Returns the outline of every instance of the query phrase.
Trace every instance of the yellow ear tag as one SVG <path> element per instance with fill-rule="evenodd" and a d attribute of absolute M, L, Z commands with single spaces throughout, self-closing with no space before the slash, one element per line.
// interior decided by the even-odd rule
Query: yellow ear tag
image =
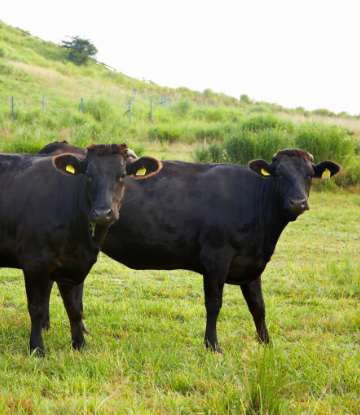
<path fill-rule="evenodd" d="M 66 171 L 67 171 L 73 174 L 75 173 L 75 170 L 73 166 L 71 165 L 67 165 L 66 167 Z"/>
<path fill-rule="evenodd" d="M 326 168 L 322 174 L 322 179 L 329 179 L 331 175 L 330 171 Z"/>
<path fill-rule="evenodd" d="M 262 175 L 267 176 L 271 175 L 270 174 L 270 173 L 267 172 L 267 171 L 262 168 L 261 167 L 261 171 Z"/>
<path fill-rule="evenodd" d="M 136 176 L 144 176 L 146 174 L 146 170 L 145 167 L 142 167 L 137 171 Z"/>

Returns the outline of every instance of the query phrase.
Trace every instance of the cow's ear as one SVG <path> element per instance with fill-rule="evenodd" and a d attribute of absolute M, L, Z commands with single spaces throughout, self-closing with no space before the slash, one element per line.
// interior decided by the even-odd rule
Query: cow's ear
<path fill-rule="evenodd" d="M 313 168 L 315 173 L 314 177 L 317 178 L 329 178 L 339 173 L 341 169 L 340 165 L 334 162 L 330 161 L 324 161 L 315 166 L 313 163 Z"/>
<path fill-rule="evenodd" d="M 261 159 L 257 159 L 257 160 L 250 161 L 248 164 L 249 168 L 255 173 L 263 177 L 264 178 L 268 178 L 275 175 L 275 173 L 276 167 L 272 164 L 267 163 L 265 160 Z"/>
<path fill-rule="evenodd" d="M 147 178 L 159 172 L 162 167 L 161 161 L 151 157 L 142 157 L 132 162 L 127 162 L 126 169 L 127 175 L 131 176 L 135 179 L 142 179 Z"/>
<path fill-rule="evenodd" d="M 83 160 L 78 159 L 78 158 L 71 154 L 67 153 L 68 154 L 63 154 L 53 157 L 53 164 L 56 169 L 62 173 L 69 176 L 76 176 L 80 174 L 85 174 L 87 167 L 87 159 Z"/>

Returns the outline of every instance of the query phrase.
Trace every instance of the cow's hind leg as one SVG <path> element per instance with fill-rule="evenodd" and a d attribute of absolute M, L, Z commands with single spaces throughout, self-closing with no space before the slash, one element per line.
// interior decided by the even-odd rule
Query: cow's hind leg
<path fill-rule="evenodd" d="M 266 344 L 269 343 L 269 336 L 266 325 L 265 320 L 265 306 L 263 297 L 262 293 L 261 282 L 261 275 L 258 278 L 250 283 L 243 285 L 241 285 L 241 289 L 250 311 L 253 317 L 256 327 L 259 341 Z"/>
<path fill-rule="evenodd" d="M 55 283 L 51 280 L 49 280 L 48 288 L 47 305 L 47 312 L 44 320 L 42 324 L 42 327 L 44 331 L 48 331 L 50 328 L 50 300 L 51 292 L 53 287 L 53 283 Z"/>
<path fill-rule="evenodd" d="M 42 326 L 48 311 L 47 303 L 48 305 L 48 284 L 49 280 L 47 276 L 41 276 L 41 273 L 37 273 L 33 271 L 29 272 L 24 270 L 25 282 L 28 304 L 28 308 L 31 320 L 30 350 L 30 354 L 37 350 L 40 357 L 44 357 L 45 355 L 41 331 L 42 331 Z"/>
<path fill-rule="evenodd" d="M 84 339 L 84 333 L 86 330 L 82 321 L 83 311 L 82 303 L 83 283 L 76 286 L 72 286 L 65 284 L 57 283 L 70 321 L 72 340 L 72 345 L 74 349 L 79 350 L 82 348 L 86 347 L 86 343 Z"/>

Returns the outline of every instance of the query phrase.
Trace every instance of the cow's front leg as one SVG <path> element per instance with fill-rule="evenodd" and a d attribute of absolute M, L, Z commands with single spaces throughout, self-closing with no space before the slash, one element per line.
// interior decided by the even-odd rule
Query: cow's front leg
<path fill-rule="evenodd" d="M 44 331 L 48 331 L 50 328 L 50 298 L 54 282 L 51 280 L 50 279 L 48 284 L 47 303 L 47 312 L 44 320 L 42 324 L 42 327 Z"/>
<path fill-rule="evenodd" d="M 38 350 L 39 356 L 44 357 L 45 355 L 41 331 L 42 331 L 42 326 L 48 311 L 48 288 L 49 278 L 35 272 L 24 271 L 25 282 L 28 304 L 28 310 L 30 315 L 31 321 L 30 350 L 30 354 L 37 350 Z"/>
<path fill-rule="evenodd" d="M 204 282 L 205 304 L 206 309 L 207 313 L 207 318 L 205 336 L 205 345 L 208 349 L 210 347 L 214 352 L 222 353 L 222 351 L 218 344 L 216 325 L 218 316 L 222 307 L 223 291 L 225 280 L 224 276 L 218 277 L 214 277 L 208 274 L 204 274 Z"/>
<path fill-rule="evenodd" d="M 84 331 L 86 334 L 86 330 L 82 321 L 83 313 L 82 299 L 83 289 L 83 283 L 76 286 L 72 286 L 65 284 L 58 283 L 58 285 L 66 310 L 69 318 L 71 330 L 72 340 L 72 345 L 74 349 L 79 350 L 86 347 L 86 343 L 84 339 Z"/>
<path fill-rule="evenodd" d="M 262 293 L 261 282 L 261 276 L 250 283 L 240 286 L 245 299 L 247 303 L 249 309 L 253 317 L 256 326 L 259 342 L 267 344 L 270 340 L 265 321 L 265 306 L 263 297 Z"/>

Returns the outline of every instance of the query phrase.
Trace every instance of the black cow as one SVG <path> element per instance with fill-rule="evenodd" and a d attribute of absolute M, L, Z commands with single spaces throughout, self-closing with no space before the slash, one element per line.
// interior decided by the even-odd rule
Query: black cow
<path fill-rule="evenodd" d="M 269 165 L 265 160 L 250 161 L 249 167 L 221 164 L 199 164 L 176 161 L 163 161 L 163 169 L 155 176 L 143 182 L 127 179 L 127 191 L 122 208 L 120 219 L 107 233 L 102 249 L 107 255 L 133 269 L 187 269 L 203 275 L 207 318 L 205 337 L 205 345 L 221 353 L 217 338 L 216 321 L 221 308 L 224 283 L 239 285 L 254 319 L 259 340 L 268 343 L 269 337 L 265 322 L 265 308 L 261 287 L 261 275 L 274 252 L 278 239 L 287 224 L 309 209 L 308 200 L 312 179 L 325 175 L 332 176 L 340 172 L 340 166 L 332 161 L 325 161 L 317 165 L 313 164 L 313 157 L 303 149 L 280 150 Z M 55 147 L 61 150 L 61 143 Z M 76 307 L 83 306 L 80 301 Z"/>
<path fill-rule="evenodd" d="M 82 309 L 73 307 L 81 300 L 81 293 L 76 286 L 82 283 L 95 262 L 105 235 L 110 225 L 119 219 L 119 212 L 124 196 L 126 174 L 131 175 L 142 174 L 139 178 L 150 176 L 160 170 L 161 164 L 158 160 L 149 157 L 138 159 L 131 164 L 128 160 L 129 155 L 134 154 L 124 145 L 93 145 L 87 148 L 87 155 L 83 154 L 81 159 L 71 154 L 63 154 L 55 157 L 47 155 L 0 154 L 0 267 L 21 268 L 24 273 L 29 312 L 31 320 L 30 353 L 38 348 L 40 355 L 45 355 L 41 332 L 48 309 L 48 292 L 50 280 L 57 282 L 70 320 L 73 348 L 78 349 L 84 345 Z"/>

